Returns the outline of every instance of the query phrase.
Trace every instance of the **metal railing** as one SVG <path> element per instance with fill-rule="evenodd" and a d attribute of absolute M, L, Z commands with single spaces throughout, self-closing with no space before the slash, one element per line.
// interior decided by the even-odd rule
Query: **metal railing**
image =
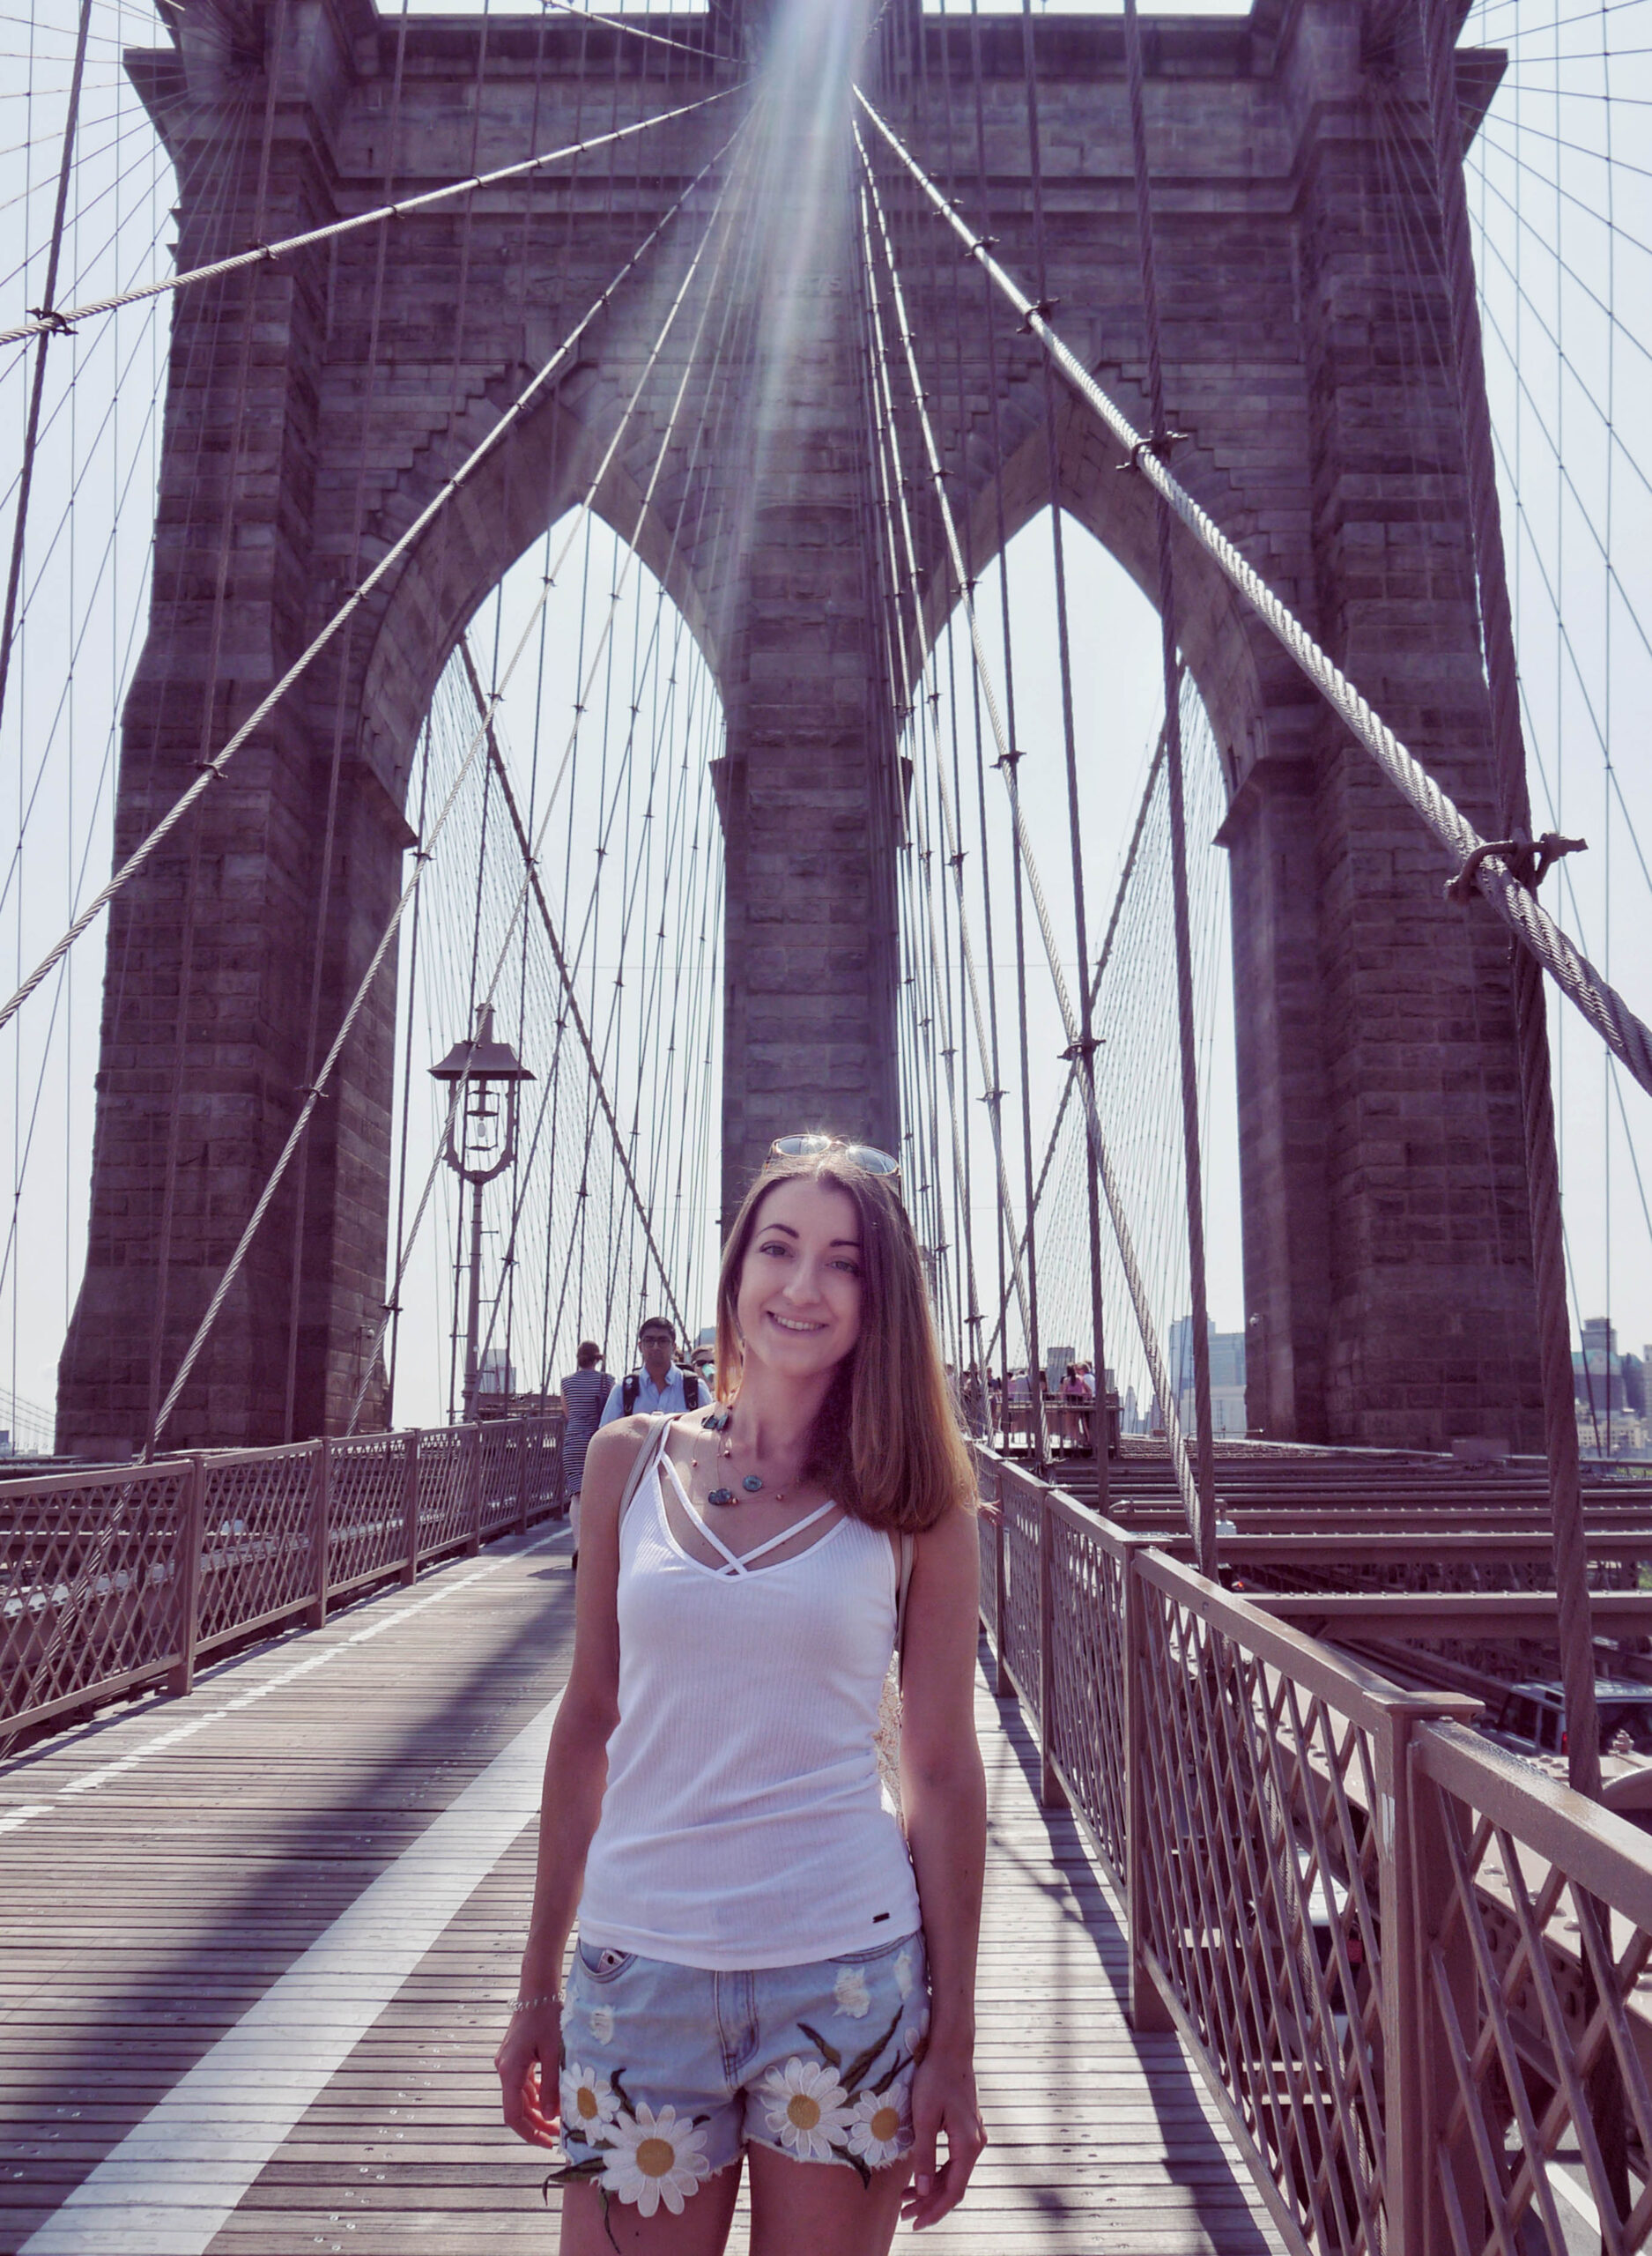
<path fill-rule="evenodd" d="M 421 1564 L 527 1528 L 562 1505 L 561 1418 L 542 1416 L 485 1421 L 476 1426 L 359 1436 L 270 1448 L 185 1455 L 142 1466 L 85 1468 L 0 1484 L 0 1750 L 19 1730 L 158 1682 L 187 1693 L 198 1661 L 223 1645 L 299 1619 L 318 1627 L 337 1600 L 376 1581 L 413 1580 Z"/>
<path fill-rule="evenodd" d="M 1563 2256 L 1582 2247 L 1633 2252 L 1652 2238 L 1652 1840 L 1466 1728 L 1478 1706 L 1462 1695 L 1405 1692 L 1024 1472 L 980 1449 L 982 1604 L 1002 1696 L 1018 1696 L 1037 1734 L 1045 1800 L 1069 1802 L 1126 1908 L 1130 2015 L 1137 2030 L 1176 2030 L 1193 2054 L 1288 2246 L 1319 2256 Z"/>

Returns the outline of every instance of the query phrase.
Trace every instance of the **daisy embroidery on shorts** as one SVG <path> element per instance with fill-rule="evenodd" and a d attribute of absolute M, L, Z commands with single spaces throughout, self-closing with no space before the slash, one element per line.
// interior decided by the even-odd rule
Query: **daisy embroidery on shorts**
<path fill-rule="evenodd" d="M 678 2120 L 674 2105 L 665 2104 L 656 2115 L 647 2102 L 639 2102 L 633 2117 L 619 2114 L 610 2127 L 611 2145 L 601 2178 L 602 2188 L 636 2206 L 641 2217 L 653 2217 L 662 2201 L 672 2215 L 681 2215 L 685 2200 L 712 2172 L 705 2150 L 704 2125 L 692 2120 Z"/>
<path fill-rule="evenodd" d="M 870 2168 L 881 2167 L 900 2158 L 905 2150 L 903 2118 L 896 2093 L 863 2092 L 855 2102 L 848 2134 L 848 2153 L 860 2157 Z"/>
<path fill-rule="evenodd" d="M 871 1998 L 865 1973 L 862 1966 L 851 1964 L 840 1968 L 834 1987 L 834 2003 L 841 2013 L 851 2018 L 863 2019 L 870 2010 Z"/>
<path fill-rule="evenodd" d="M 559 2080 L 562 2122 L 569 2134 L 588 2138 L 599 2128 L 612 2124 L 620 2104 L 608 2078 L 571 2061 L 562 2069 Z"/>
<path fill-rule="evenodd" d="M 781 2068 L 771 2069 L 761 2089 L 769 2129 L 801 2160 L 825 2160 L 845 2143 L 848 2097 L 838 2075 L 822 2063 L 794 2056 Z"/>

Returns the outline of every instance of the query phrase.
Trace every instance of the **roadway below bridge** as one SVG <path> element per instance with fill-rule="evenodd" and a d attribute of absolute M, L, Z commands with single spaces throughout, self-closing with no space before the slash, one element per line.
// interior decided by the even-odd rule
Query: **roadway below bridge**
<path fill-rule="evenodd" d="M 558 1528 L 448 1565 L 202 1673 L 186 1699 L 150 1700 L 39 1745 L 0 1772 L 0 2256 L 401 2256 L 419 2246 L 461 2256 L 551 2248 L 542 2158 L 500 2125 L 491 2057 L 511 1996 L 530 1889 L 540 1762 L 572 1646 L 573 1607 L 566 1530 Z M 1132 2033 L 1122 2012 L 1126 1952 L 1118 1913 L 1069 1814 L 1039 1808 L 1037 1756 L 1014 1704 L 995 1702 L 982 1677 L 976 1711 L 990 1790 L 990 1829 L 980 1998 L 982 2096 L 991 2139 L 965 2207 L 925 2237 L 929 2247 L 993 2256 L 1267 2256 L 1279 2243 L 1177 2038 Z M 744 2201 L 730 2247 L 747 2247 Z"/>

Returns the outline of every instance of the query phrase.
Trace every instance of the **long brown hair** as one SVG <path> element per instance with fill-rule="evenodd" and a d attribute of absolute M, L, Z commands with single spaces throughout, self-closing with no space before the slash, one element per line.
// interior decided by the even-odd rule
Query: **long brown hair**
<path fill-rule="evenodd" d="M 835 1373 L 811 1434 L 804 1474 L 822 1482 L 848 1513 L 885 1528 L 919 1532 L 930 1527 L 953 1506 L 974 1510 L 978 1495 L 934 1332 L 922 1257 L 909 1218 L 888 1180 L 870 1175 L 830 1150 L 820 1156 L 780 1159 L 759 1176 L 746 1193 L 723 1251 L 716 1304 L 716 1393 L 725 1402 L 737 1388 L 743 1356 L 736 1310 L 741 1278 L 764 1198 L 781 1183 L 801 1178 L 823 1184 L 848 1196 L 856 1208 L 861 1245 L 861 1328 L 856 1346 Z"/>

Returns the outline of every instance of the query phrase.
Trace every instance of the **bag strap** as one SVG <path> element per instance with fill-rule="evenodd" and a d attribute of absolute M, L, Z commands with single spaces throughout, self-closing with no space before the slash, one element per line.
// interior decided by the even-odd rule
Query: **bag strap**
<path fill-rule="evenodd" d="M 616 1524 L 620 1525 L 663 1439 L 663 1430 L 670 1422 L 670 1414 L 656 1414 L 650 1418 L 620 1497 Z"/>
<path fill-rule="evenodd" d="M 915 1538 L 910 1531 L 901 1531 L 899 1540 L 899 1561 L 896 1611 L 896 1628 L 895 1648 L 898 1664 L 903 1673 L 904 1663 L 904 1637 L 908 1594 L 915 1552 Z"/>

